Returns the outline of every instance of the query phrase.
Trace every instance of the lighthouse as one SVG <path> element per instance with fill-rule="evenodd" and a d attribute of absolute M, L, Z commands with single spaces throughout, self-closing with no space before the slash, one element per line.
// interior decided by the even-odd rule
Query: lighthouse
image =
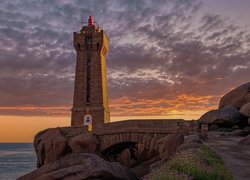
<path fill-rule="evenodd" d="M 95 25 L 94 17 L 90 16 L 86 25 L 83 25 L 82 29 L 78 32 L 73 32 L 73 41 L 74 47 L 76 51 L 76 60 L 75 81 L 73 103 L 71 122 L 71 126 L 82 126 L 93 125 L 93 129 L 99 125 L 110 122 L 110 115 L 108 103 L 107 87 L 106 72 L 106 56 L 108 52 L 108 39 L 104 31 Z"/>

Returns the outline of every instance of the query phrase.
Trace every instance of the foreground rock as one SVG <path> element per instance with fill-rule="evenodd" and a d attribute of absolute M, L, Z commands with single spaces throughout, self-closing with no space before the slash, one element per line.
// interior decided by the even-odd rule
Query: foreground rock
<path fill-rule="evenodd" d="M 65 152 L 67 145 L 67 139 L 63 136 L 59 130 L 60 129 L 54 128 L 56 129 L 50 129 L 42 131 L 35 136 L 34 141 L 34 145 L 37 156 L 37 167 L 39 167 L 50 162 L 58 159 L 62 157 L 65 153 Z"/>
<path fill-rule="evenodd" d="M 37 157 L 37 166 L 38 168 L 53 161 L 57 160 L 63 157 L 72 153 L 93 153 L 97 154 L 99 153 L 94 153 L 98 150 L 99 146 L 99 141 L 95 134 L 89 133 L 84 133 L 86 134 L 80 133 L 78 131 L 77 135 L 73 134 L 73 136 L 71 130 L 79 131 L 77 130 L 79 129 L 71 127 L 73 128 L 53 128 L 47 129 L 38 133 L 35 137 L 34 140 L 34 145 Z"/>
<path fill-rule="evenodd" d="M 92 179 L 104 179 L 109 180 L 113 179 L 128 180 L 137 180 L 138 178 L 127 168 L 118 163 L 114 162 L 109 162 L 104 160 L 96 155 L 87 153 L 81 153 L 77 154 L 72 154 L 63 158 L 47 164 L 32 172 L 17 179 L 20 180 L 34 180 L 32 179 L 41 180 L 66 179 L 69 180 Z"/>
<path fill-rule="evenodd" d="M 177 149 L 184 141 L 184 136 L 182 135 L 177 135 L 173 134 L 163 138 L 158 141 L 159 147 L 159 154 L 162 161 L 166 161 L 166 160 L 170 159 L 171 156 L 175 153 Z"/>
<path fill-rule="evenodd" d="M 199 147 L 203 144 L 197 133 L 193 134 L 191 134 L 186 136 L 185 135 L 184 142 L 181 146 L 178 147 L 178 152 L 187 150 L 188 149 L 197 148 Z"/>
<path fill-rule="evenodd" d="M 241 116 L 239 112 L 236 108 L 230 106 L 220 109 L 216 110 L 212 110 L 208 112 L 201 116 L 199 120 L 198 120 L 200 124 L 209 124 L 209 129 L 215 129 L 222 126 L 231 127 L 239 122 L 241 118 Z"/>
<path fill-rule="evenodd" d="M 73 153 L 92 153 L 96 152 L 100 143 L 97 137 L 97 136 L 90 134 L 86 134 L 83 136 L 84 135 L 79 135 L 72 138 L 68 140 L 68 144 Z"/>
<path fill-rule="evenodd" d="M 244 105 L 240 108 L 240 113 L 245 116 L 250 118 L 250 102 Z"/>
<path fill-rule="evenodd" d="M 238 109 L 239 109 L 244 105 L 249 102 L 250 102 L 250 82 L 249 82 L 242 85 L 241 86 L 234 89 L 222 97 L 220 101 L 219 106 L 220 109 L 227 106 L 232 106 Z"/>
<path fill-rule="evenodd" d="M 250 146 L 250 135 L 247 136 L 242 140 L 239 142 L 239 145 Z"/>

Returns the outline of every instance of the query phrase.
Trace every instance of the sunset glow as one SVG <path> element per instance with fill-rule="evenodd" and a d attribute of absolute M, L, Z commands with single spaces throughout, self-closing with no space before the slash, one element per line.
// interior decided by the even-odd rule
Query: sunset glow
<path fill-rule="evenodd" d="M 69 126 L 70 124 L 70 119 L 67 117 L 42 117 L 38 116 L 34 117 L 14 116 L 0 116 L 0 142 L 33 142 L 33 138 L 36 133 L 40 131 L 48 128 Z"/>

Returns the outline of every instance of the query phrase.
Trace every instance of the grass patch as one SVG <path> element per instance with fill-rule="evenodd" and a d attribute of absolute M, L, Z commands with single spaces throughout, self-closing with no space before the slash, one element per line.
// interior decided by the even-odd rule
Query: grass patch
<path fill-rule="evenodd" d="M 198 150 L 203 156 L 202 155 L 203 160 L 207 165 L 212 166 L 222 165 L 224 164 L 221 158 L 213 151 L 209 148 L 205 146 L 201 146 Z"/>
<path fill-rule="evenodd" d="M 190 176 L 194 179 L 199 180 L 228 180 L 231 178 L 224 174 L 224 172 L 222 173 L 221 169 L 212 170 L 208 171 L 203 169 L 200 167 L 194 166 L 187 164 L 186 164 L 182 162 L 172 162 L 170 168 L 189 175 Z"/>
<path fill-rule="evenodd" d="M 148 178 L 154 180 L 182 180 L 186 179 L 203 180 L 231 180 L 233 179 L 231 175 L 224 165 L 222 160 L 217 154 L 207 147 L 203 145 L 199 146 L 201 147 L 195 148 L 187 149 L 180 152 L 175 155 L 172 159 L 168 161 L 163 165 L 161 169 L 154 173 Z"/>

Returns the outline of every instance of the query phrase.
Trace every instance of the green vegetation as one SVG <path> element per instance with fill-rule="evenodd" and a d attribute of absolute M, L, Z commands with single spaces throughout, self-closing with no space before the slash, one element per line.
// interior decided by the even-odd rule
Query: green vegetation
<path fill-rule="evenodd" d="M 186 149 L 178 153 L 170 160 L 165 163 L 159 170 L 155 172 L 150 175 L 149 179 L 156 180 L 182 180 L 186 179 L 203 180 L 231 180 L 233 179 L 230 173 L 225 167 L 223 162 L 221 158 L 217 156 L 215 152 L 203 145 L 202 145 L 197 148 L 192 148 Z"/>

